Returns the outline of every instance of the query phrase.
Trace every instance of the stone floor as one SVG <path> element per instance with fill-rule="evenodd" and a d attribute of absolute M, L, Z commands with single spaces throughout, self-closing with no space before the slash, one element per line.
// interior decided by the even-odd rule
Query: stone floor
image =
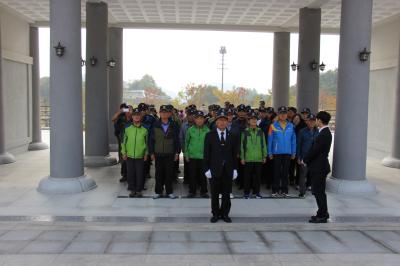
<path fill-rule="evenodd" d="M 85 172 L 96 181 L 98 188 L 89 192 L 73 195 L 43 195 L 36 191 L 39 180 L 49 174 L 49 150 L 18 154 L 17 163 L 0 166 L 0 265 L 215 265 L 400 265 L 400 192 L 400 170 L 382 167 L 377 159 L 369 158 L 367 162 L 368 179 L 378 187 L 378 195 L 355 197 L 327 193 L 331 217 L 330 224 L 312 225 L 307 223 L 308 217 L 315 213 L 315 201 L 310 194 L 304 199 L 293 198 L 283 199 L 241 199 L 241 192 L 235 189 L 236 198 L 232 200 L 232 224 L 219 223 L 215 224 L 208 223 L 210 212 L 210 199 L 184 199 L 187 192 L 185 186 L 180 183 L 176 185 L 176 194 L 181 198 L 153 200 L 149 197 L 138 199 L 127 198 L 126 185 L 119 183 L 119 167 L 87 168 Z M 153 195 L 153 179 L 148 182 L 147 196 Z M 292 196 L 297 194 L 296 189 L 291 189 Z M 270 191 L 264 189 L 263 193 L 266 197 Z"/>

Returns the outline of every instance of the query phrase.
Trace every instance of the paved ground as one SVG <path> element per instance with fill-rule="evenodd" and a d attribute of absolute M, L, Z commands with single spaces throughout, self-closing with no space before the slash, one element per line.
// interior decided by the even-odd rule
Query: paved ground
<path fill-rule="evenodd" d="M 355 197 L 327 194 L 332 222 L 322 225 L 311 225 L 307 223 L 308 217 L 315 213 L 315 201 L 310 195 L 305 199 L 234 199 L 232 209 L 233 224 L 209 224 L 210 199 L 187 199 L 183 197 L 174 200 L 166 199 L 154 200 L 150 198 L 136 199 L 124 198 L 127 194 L 125 185 L 119 184 L 119 166 L 87 169 L 86 173 L 96 180 L 98 188 L 92 191 L 75 195 L 44 195 L 35 191 L 39 180 L 49 174 L 49 151 L 39 151 L 17 155 L 17 163 L 0 166 L 0 265 L 218 265 L 400 265 L 400 192 L 400 170 L 382 167 L 377 159 L 368 158 L 368 179 L 378 187 L 379 193 L 374 196 Z M 186 195 L 186 187 L 179 183 L 176 187 L 176 193 L 180 196 Z M 152 181 L 149 181 L 147 195 L 152 195 Z M 292 188 L 291 193 L 296 196 L 296 191 Z M 239 196 L 241 192 L 235 190 L 235 194 Z M 264 195 L 268 195 L 268 191 L 264 190 Z"/>

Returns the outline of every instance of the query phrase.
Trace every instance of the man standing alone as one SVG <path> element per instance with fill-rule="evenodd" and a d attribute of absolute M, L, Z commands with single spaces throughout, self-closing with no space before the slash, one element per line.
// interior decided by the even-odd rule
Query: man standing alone
<path fill-rule="evenodd" d="M 326 176 L 331 172 L 328 158 L 332 141 L 332 136 L 328 125 L 331 118 L 330 114 L 324 111 L 322 111 L 317 114 L 316 119 L 319 130 L 319 134 L 315 139 L 311 149 L 303 159 L 302 163 L 306 165 L 310 174 L 312 185 L 312 191 L 316 199 L 318 207 L 317 216 L 312 216 L 309 222 L 312 223 L 326 223 L 329 218 L 326 195 L 325 191 L 326 185 Z"/>
<path fill-rule="evenodd" d="M 228 123 L 227 115 L 222 109 L 218 114 L 216 120 L 216 128 L 208 133 L 205 138 L 204 153 L 204 168 L 206 177 L 210 180 L 211 196 L 212 217 L 210 220 L 211 223 L 215 223 L 220 219 L 228 223 L 233 222 L 229 216 L 230 209 L 231 207 L 230 194 L 232 186 L 232 180 L 237 178 L 237 159 L 239 143 L 237 143 L 237 137 L 231 134 L 226 128 Z M 222 194 L 222 201 L 221 206 L 219 200 L 219 194 Z"/>

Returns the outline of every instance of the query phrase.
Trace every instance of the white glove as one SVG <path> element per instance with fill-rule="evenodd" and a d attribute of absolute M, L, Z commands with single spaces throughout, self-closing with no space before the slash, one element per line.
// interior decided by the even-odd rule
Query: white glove
<path fill-rule="evenodd" d="M 211 172 L 209 169 L 205 174 L 205 176 L 209 179 L 213 178 L 212 177 Z"/>
<path fill-rule="evenodd" d="M 235 180 L 238 176 L 238 174 L 236 168 L 233 172 L 233 180 Z"/>

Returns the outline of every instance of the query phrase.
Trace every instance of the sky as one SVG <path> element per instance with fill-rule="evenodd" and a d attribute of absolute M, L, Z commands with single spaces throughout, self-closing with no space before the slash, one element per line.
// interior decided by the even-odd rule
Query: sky
<path fill-rule="evenodd" d="M 224 89 L 230 89 L 234 86 L 239 87 L 254 88 L 260 93 L 266 93 L 272 86 L 273 33 L 205 31 L 175 30 L 124 29 L 124 80 L 129 81 L 139 79 L 146 74 L 152 75 L 157 83 L 169 96 L 174 97 L 189 83 L 221 86 L 221 56 L 219 52 L 221 46 L 225 46 L 227 50 L 225 57 L 226 69 L 224 73 Z M 321 35 L 321 59 L 326 65 L 326 71 L 337 68 L 338 64 L 339 35 Z M 39 32 L 40 52 L 40 69 L 41 77 L 49 75 L 50 28 L 40 28 Z M 298 34 L 291 33 L 291 56 L 290 62 L 297 62 L 298 46 Z M 82 28 L 82 58 L 85 58 L 86 30 Z M 296 72 L 290 71 L 290 85 L 296 84 Z"/>

